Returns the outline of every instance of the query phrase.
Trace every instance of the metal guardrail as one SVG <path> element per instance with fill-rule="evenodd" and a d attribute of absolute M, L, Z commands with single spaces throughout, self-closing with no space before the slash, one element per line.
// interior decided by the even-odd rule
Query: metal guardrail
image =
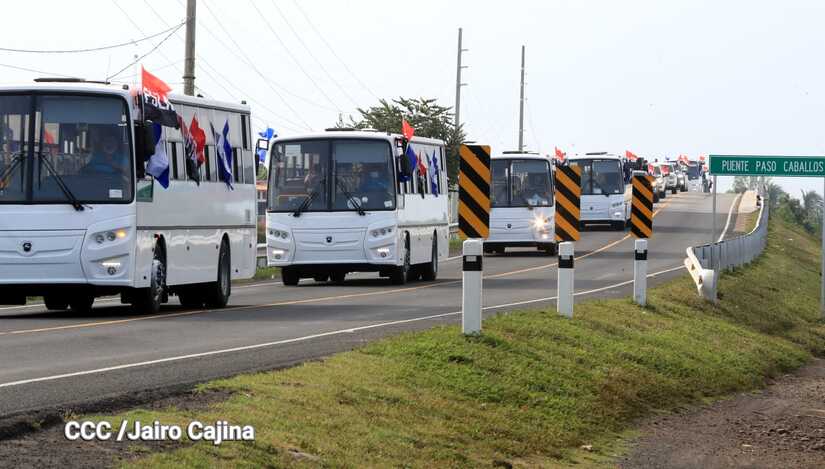
<path fill-rule="evenodd" d="M 768 201 L 763 196 L 761 204 L 759 216 L 756 227 L 746 234 L 711 244 L 689 247 L 686 250 L 687 257 L 684 262 L 697 287 L 698 293 L 703 297 L 711 301 L 717 301 L 717 288 L 718 276 L 720 272 L 729 271 L 748 264 L 761 254 L 766 246 L 769 214 Z"/>

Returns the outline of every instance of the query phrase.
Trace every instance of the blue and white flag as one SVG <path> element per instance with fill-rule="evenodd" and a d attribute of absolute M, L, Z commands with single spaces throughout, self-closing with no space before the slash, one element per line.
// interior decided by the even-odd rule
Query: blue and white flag
<path fill-rule="evenodd" d="M 270 127 L 269 127 L 263 131 L 259 132 L 260 137 L 267 140 L 271 140 L 275 135 L 274 131 L 275 130 Z"/>
<path fill-rule="evenodd" d="M 437 197 L 439 193 L 439 189 L 440 171 L 438 164 L 438 156 L 437 152 L 434 152 L 431 159 L 430 168 L 431 168 L 430 173 L 431 193 Z"/>
<path fill-rule="evenodd" d="M 227 118 L 222 133 L 216 132 L 214 127 L 210 122 L 210 126 L 216 143 L 216 157 L 218 161 L 218 173 L 219 179 L 225 182 L 229 189 L 234 189 L 232 185 L 233 179 L 232 152 L 231 144 L 229 142 L 229 124 Z"/>
<path fill-rule="evenodd" d="M 162 137 L 163 127 L 158 123 L 152 124 L 153 130 L 155 149 L 154 153 L 150 157 L 146 166 L 146 173 L 154 177 L 165 190 L 169 185 L 169 168 L 170 164 Z"/>
<path fill-rule="evenodd" d="M 267 127 L 264 131 L 259 132 L 259 136 L 267 141 L 267 145 L 269 142 L 272 138 L 277 137 L 274 130 L 270 127 Z M 257 155 L 261 163 L 265 163 L 267 154 L 267 149 L 257 149 Z"/>

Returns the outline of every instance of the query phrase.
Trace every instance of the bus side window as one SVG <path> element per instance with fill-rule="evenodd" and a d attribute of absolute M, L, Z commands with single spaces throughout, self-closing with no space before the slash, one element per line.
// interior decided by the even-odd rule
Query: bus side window
<path fill-rule="evenodd" d="M 242 148 L 246 150 L 250 148 L 249 147 L 250 139 L 248 133 L 249 132 L 248 117 L 247 115 L 241 115 L 241 122 L 242 144 Z"/>
<path fill-rule="evenodd" d="M 210 152 L 211 146 L 206 145 L 204 148 L 205 164 L 202 166 L 203 170 L 201 177 L 203 181 L 211 181 L 211 163 L 212 159 L 211 154 L 211 150 Z"/>
<path fill-rule="evenodd" d="M 257 158 L 257 154 L 249 150 L 241 151 L 241 159 L 243 167 L 244 175 L 244 179 L 245 183 L 250 184 L 255 184 L 256 180 L 255 167 L 253 158 Z"/>
<path fill-rule="evenodd" d="M 232 167 L 233 171 L 234 181 L 239 183 L 243 183 L 242 174 L 239 167 L 238 150 L 237 148 L 232 148 Z"/>
<path fill-rule="evenodd" d="M 171 179 L 175 180 L 179 179 L 179 175 L 176 142 L 168 142 L 168 153 L 167 153 L 170 163 L 172 175 Z"/>

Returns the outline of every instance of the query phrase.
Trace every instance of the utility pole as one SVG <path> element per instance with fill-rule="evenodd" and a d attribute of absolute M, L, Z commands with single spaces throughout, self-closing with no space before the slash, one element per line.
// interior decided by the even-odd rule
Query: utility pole
<path fill-rule="evenodd" d="M 196 0 L 187 0 L 186 7 L 186 20 L 185 43 L 185 59 L 183 80 L 184 82 L 184 94 L 192 97 L 195 93 L 195 88 L 194 84 L 195 76 L 195 43 L 196 21 Z"/>
<path fill-rule="evenodd" d="M 519 123 L 518 146 L 519 152 L 523 151 L 524 147 L 523 138 L 524 134 L 524 130 L 523 126 L 524 122 L 524 87 L 525 65 L 525 46 L 522 44 L 521 53 L 521 69 L 520 92 L 520 100 Z"/>
<path fill-rule="evenodd" d="M 462 28 L 458 28 L 458 40 L 457 63 L 456 88 L 455 109 L 454 107 L 455 115 L 455 126 L 458 130 L 461 122 L 460 117 L 460 109 L 461 87 L 467 85 L 462 82 L 461 73 L 462 75 L 462 69 L 467 67 L 462 65 L 462 53 L 469 49 L 462 49 Z"/>

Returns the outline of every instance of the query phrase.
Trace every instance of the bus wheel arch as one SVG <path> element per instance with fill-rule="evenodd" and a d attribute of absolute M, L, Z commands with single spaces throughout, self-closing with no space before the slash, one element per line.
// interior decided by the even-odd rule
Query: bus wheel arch
<path fill-rule="evenodd" d="M 205 298 L 207 306 L 215 308 L 222 308 L 226 306 L 231 295 L 231 277 L 232 273 L 231 254 L 231 249 L 228 235 L 224 234 L 220 244 L 217 264 L 216 281 L 208 283 Z"/>
<path fill-rule="evenodd" d="M 433 233 L 431 258 L 430 262 L 421 266 L 420 271 L 421 278 L 426 281 L 432 281 L 436 280 L 438 273 L 438 240 L 437 233 L 435 230 Z"/>
<path fill-rule="evenodd" d="M 134 291 L 132 304 L 139 309 L 141 313 L 155 314 L 160 310 L 160 305 L 168 300 L 168 289 L 166 285 L 167 259 L 167 253 L 165 239 L 162 235 L 155 235 L 156 240 L 155 245 L 152 250 L 152 259 L 149 278 L 149 287 L 138 289 Z"/>

